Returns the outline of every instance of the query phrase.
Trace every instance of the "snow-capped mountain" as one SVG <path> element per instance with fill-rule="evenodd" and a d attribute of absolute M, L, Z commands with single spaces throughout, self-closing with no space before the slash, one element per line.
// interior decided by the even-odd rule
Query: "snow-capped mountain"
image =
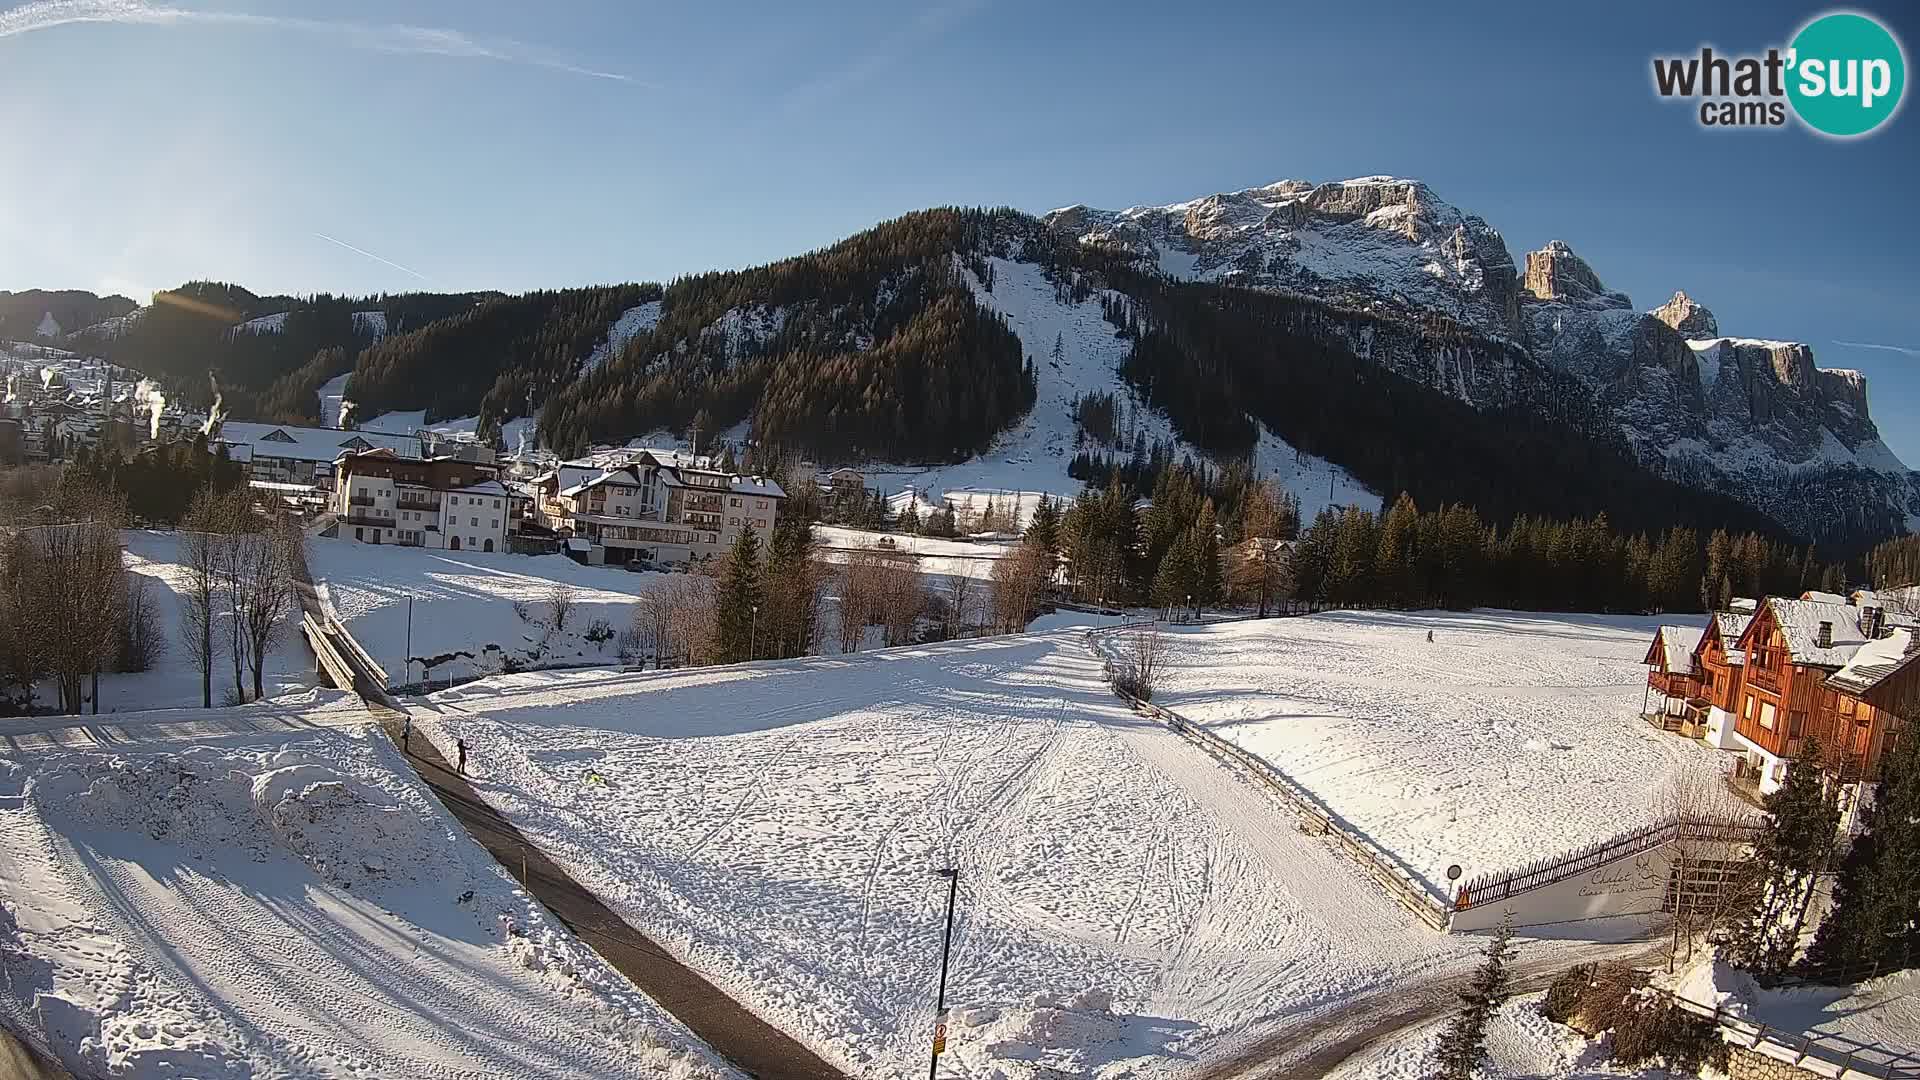
<path fill-rule="evenodd" d="M 1644 466 L 1693 486 L 1728 493 L 1816 540 L 1920 529 L 1920 479 L 1885 446 L 1868 413 L 1865 379 L 1859 372 L 1819 369 L 1807 344 L 1723 336 L 1713 315 L 1682 292 L 1651 312 L 1640 312 L 1562 241 L 1551 242 L 1516 267 L 1497 229 L 1440 199 L 1420 180 L 1370 177 L 1324 184 L 1295 180 L 1168 205 L 1106 211 L 1076 205 L 1047 214 L 1046 222 L 1087 244 L 1129 255 L 1173 278 L 1214 281 L 1313 295 L 1334 305 L 1413 325 L 1429 324 L 1437 314 L 1472 332 L 1455 348 L 1435 349 L 1431 337 L 1384 350 L 1379 324 L 1327 323 L 1358 354 L 1481 407 L 1537 397 L 1536 383 L 1562 373 L 1576 379 L 1615 423 Z"/>

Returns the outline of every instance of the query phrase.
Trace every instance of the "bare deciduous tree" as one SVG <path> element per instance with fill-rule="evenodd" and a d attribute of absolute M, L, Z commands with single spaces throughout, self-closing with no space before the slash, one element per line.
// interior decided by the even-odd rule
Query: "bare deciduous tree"
<path fill-rule="evenodd" d="M 710 653 L 710 635 L 713 622 L 714 588 L 711 579 L 697 574 L 671 574 L 651 587 L 634 605 L 631 627 L 632 643 L 638 655 L 652 654 L 656 667 L 672 664 L 693 664 L 705 662 Z"/>
<path fill-rule="evenodd" d="M 563 630 L 576 605 L 577 599 L 576 591 L 569 583 L 557 582 L 550 587 L 546 597 L 551 629 L 555 631 Z"/>
<path fill-rule="evenodd" d="M 1256 604 L 1260 615 L 1264 617 L 1275 602 L 1291 595 L 1293 588 L 1292 560 L 1289 548 L 1281 542 L 1263 537 L 1254 537 L 1236 547 L 1227 557 L 1226 578 L 1229 601 L 1238 604 Z"/>
<path fill-rule="evenodd" d="M 949 575 L 941 592 L 943 625 L 943 636 L 950 639 L 961 636 L 968 625 L 967 617 L 975 607 L 976 582 L 965 574 L 955 573 Z"/>
<path fill-rule="evenodd" d="M 1669 845 L 1669 878 L 1675 884 L 1669 932 L 1669 970 L 1680 960 L 1691 960 L 1696 944 L 1719 933 L 1752 907 L 1757 880 L 1747 859 L 1738 855 L 1728 843 L 1682 835 Z M 1737 821 L 1751 817 L 1750 811 L 1728 786 L 1717 763 L 1695 759 L 1673 773 L 1654 795 L 1654 810 L 1661 819 L 1707 823 Z"/>
<path fill-rule="evenodd" d="M 212 708 L 212 672 L 219 655 L 219 639 L 216 635 L 222 554 L 219 536 L 222 514 L 219 496 L 209 487 L 196 495 L 182 521 L 179 547 L 181 562 L 185 572 L 179 590 L 183 598 L 181 636 L 185 651 L 202 674 L 203 707 Z"/>
<path fill-rule="evenodd" d="M 1116 635 L 1114 655 L 1110 663 L 1110 677 L 1116 689 L 1144 701 L 1151 700 L 1165 660 L 1165 646 L 1163 636 L 1157 626 L 1145 626 Z"/>
<path fill-rule="evenodd" d="M 151 579 L 142 574 L 126 573 L 124 579 L 121 625 L 113 671 L 124 673 L 135 673 L 150 670 L 166 652 L 165 632 L 160 623 L 160 608 L 153 594 Z"/>
<path fill-rule="evenodd" d="M 1023 543 L 994 564 L 991 577 L 990 600 L 995 627 L 1003 632 L 1012 633 L 1020 631 L 1030 620 L 1052 578 L 1056 560 L 1052 554 L 1039 545 Z"/>

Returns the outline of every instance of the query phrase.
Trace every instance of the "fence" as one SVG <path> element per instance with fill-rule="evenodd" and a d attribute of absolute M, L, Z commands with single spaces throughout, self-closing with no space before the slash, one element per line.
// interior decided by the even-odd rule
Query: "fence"
<path fill-rule="evenodd" d="M 1765 828 L 1756 822 L 1727 819 L 1672 818 L 1644 828 L 1628 832 L 1565 855 L 1539 860 L 1510 873 L 1480 877 L 1459 888 L 1453 903 L 1455 909 L 1501 901 L 1519 893 L 1551 884 L 1591 871 L 1607 863 L 1675 841 L 1718 842 L 1752 842 Z"/>
<path fill-rule="evenodd" d="M 1838 1077 L 1857 1076 L 1883 1078 L 1887 1080 L 1920 1080 L 1920 1061 L 1914 1055 L 1869 1043 L 1856 1042 L 1837 1035 L 1781 1029 L 1726 1012 L 1721 1006 L 1698 1002 L 1664 989 L 1652 991 L 1680 1010 L 1713 1022 L 1730 1043 L 1783 1063 L 1823 1075 Z M 1811 1067 L 1809 1062 L 1819 1062 L 1821 1067 Z"/>
<path fill-rule="evenodd" d="M 1301 817 L 1303 830 L 1327 839 L 1356 863 L 1393 898 L 1430 928 L 1447 931 L 1452 908 L 1425 888 L 1391 856 L 1363 836 L 1345 827 L 1304 789 L 1271 764 L 1162 707 L 1116 690 L 1135 710 L 1155 718 L 1214 756 L 1241 768 L 1278 795 Z M 1104 639 L 1126 632 L 1153 628 L 1153 621 L 1139 621 L 1088 631 L 1089 646 L 1110 668 L 1116 658 L 1100 645 Z"/>

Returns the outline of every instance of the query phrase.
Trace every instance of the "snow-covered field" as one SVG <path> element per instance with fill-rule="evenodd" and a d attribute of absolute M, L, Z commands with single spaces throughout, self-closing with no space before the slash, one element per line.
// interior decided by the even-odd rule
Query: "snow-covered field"
<path fill-rule="evenodd" d="M 1448 864 L 1459 863 L 1469 878 L 1572 849 L 1651 822 L 1660 812 L 1657 797 L 1670 776 L 1693 763 L 1715 768 L 1722 754 L 1639 721 L 1646 671 L 1640 662 L 1660 619 L 1477 611 L 1469 613 L 1334 613 L 1168 631 L 1171 657 L 1155 701 L 1266 759 L 1313 793 L 1329 810 L 1373 839 L 1444 896 Z"/>
<path fill-rule="evenodd" d="M 272 714 L 251 708 L 201 716 L 205 732 L 138 724 L 0 760 L 0 1012 L 78 1075 L 150 1078 L 720 1077 L 733 1075 L 692 1035 L 561 927 L 452 821 L 384 738 L 362 730 L 243 730 L 248 716 Z"/>
<path fill-rule="evenodd" d="M 542 672 L 486 679 L 414 703 L 417 727 L 443 746 L 464 737 L 479 791 L 617 911 L 757 1011 L 858 1076 L 897 1076 L 921 1066 L 931 1023 L 946 884 L 932 872 L 947 865 L 962 871 L 949 1000 L 955 1006 L 948 1061 L 959 1076 L 1174 1075 L 1196 1054 L 1265 1031 L 1345 997 L 1471 963 L 1479 941 L 1427 931 L 1318 840 L 1301 834 L 1291 813 L 1165 728 L 1132 715 L 1109 693 L 1080 633 L 1056 632 L 821 658 L 641 674 Z"/>
<path fill-rule="evenodd" d="M 910 534 L 888 533 L 834 526 L 816 526 L 814 532 L 823 562 L 842 563 L 853 550 L 868 548 L 919 556 L 921 572 L 930 575 L 966 577 L 984 582 L 990 580 L 994 564 L 1009 553 L 1013 545 L 1007 542 L 951 540 Z"/>
<path fill-rule="evenodd" d="M 203 704 L 201 675 L 182 643 L 182 614 L 186 603 L 178 590 L 184 585 L 177 533 L 129 530 L 123 534 L 125 546 L 124 564 L 129 573 L 148 579 L 148 596 L 157 606 L 157 624 L 166 641 L 166 650 L 151 671 L 137 673 L 101 675 L 101 713 L 170 708 L 197 708 Z M 270 698 L 318 685 L 311 671 L 311 659 L 299 637 L 297 613 L 288 620 L 275 651 L 270 655 L 263 673 L 263 689 Z M 233 668 L 224 648 L 214 667 L 213 701 L 218 706 L 233 687 Z M 41 689 L 40 700 L 47 701 L 54 692 L 49 684 Z"/>
<path fill-rule="evenodd" d="M 396 682 L 404 681 L 408 658 L 448 657 L 431 670 L 434 679 L 500 671 L 505 655 L 522 666 L 617 664 L 614 642 L 592 643 L 583 636 L 596 620 L 606 620 L 616 632 L 630 626 L 634 601 L 664 575 L 628 572 L 616 567 L 586 567 L 560 555 L 532 556 L 362 544 L 351 540 L 315 539 L 309 545 L 309 568 L 344 625 Z M 572 587 L 574 606 L 563 627 L 551 633 L 551 595 L 558 584 Z M 513 607 L 516 600 L 524 602 L 529 617 L 523 620 Z M 411 664 L 411 678 L 420 679 L 423 666 Z M 409 598 L 412 607 L 409 655 Z"/>

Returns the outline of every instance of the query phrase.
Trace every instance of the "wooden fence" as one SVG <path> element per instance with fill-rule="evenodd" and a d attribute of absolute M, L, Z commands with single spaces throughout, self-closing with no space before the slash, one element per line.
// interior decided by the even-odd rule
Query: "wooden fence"
<path fill-rule="evenodd" d="M 1920 1080 L 1920 1059 L 1909 1053 L 1832 1034 L 1781 1029 L 1724 1011 L 1724 1007 L 1698 1002 L 1664 989 L 1652 991 L 1681 1010 L 1713 1022 L 1729 1043 L 1819 1075 L 1835 1077 L 1869 1077 L 1887 1080 Z"/>
<path fill-rule="evenodd" d="M 1480 877 L 1458 888 L 1452 907 L 1459 909 L 1505 900 L 1511 896 L 1584 874 L 1613 861 L 1676 841 L 1752 842 L 1765 830 L 1762 824 L 1749 820 L 1673 818 L 1596 843 L 1570 853 L 1537 861 L 1512 872 Z"/>
<path fill-rule="evenodd" d="M 1394 899 L 1429 927 L 1444 932 L 1449 928 L 1450 906 L 1427 889 L 1389 854 L 1362 835 L 1346 827 L 1302 787 L 1269 762 L 1208 731 L 1172 711 L 1116 690 L 1137 711 L 1156 719 L 1221 760 L 1239 768 L 1282 798 L 1300 817 L 1303 831 L 1325 838 L 1359 866 Z M 1087 634 L 1089 646 L 1110 668 L 1117 659 L 1106 643 L 1115 635 L 1152 629 L 1156 624 L 1149 620 L 1090 630 Z"/>

